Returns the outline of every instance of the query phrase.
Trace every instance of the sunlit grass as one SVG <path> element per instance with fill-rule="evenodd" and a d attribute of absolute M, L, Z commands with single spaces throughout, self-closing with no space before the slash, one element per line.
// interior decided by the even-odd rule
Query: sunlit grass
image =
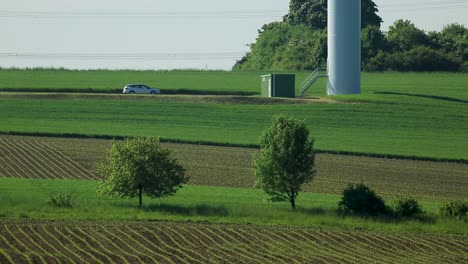
<path fill-rule="evenodd" d="M 423 207 L 428 208 L 427 213 L 432 216 L 432 220 L 422 221 L 412 220 L 408 221 L 389 218 L 375 218 L 347 217 L 339 216 L 336 212 L 337 204 L 340 199 L 340 195 L 305 193 L 301 193 L 297 202 L 298 209 L 293 211 L 288 203 L 271 203 L 267 201 L 267 196 L 259 189 L 250 189 L 198 186 L 185 186 L 174 196 L 158 200 L 151 200 L 145 196 L 143 201 L 144 207 L 140 210 L 136 199 L 121 199 L 98 196 L 95 192 L 98 181 L 64 180 L 40 180 L 5 178 L 0 178 L 0 217 L 43 219 L 90 220 L 164 220 L 187 221 L 205 221 L 225 223 L 241 223 L 286 225 L 315 227 L 319 226 L 324 227 L 379 230 L 408 231 L 447 233 L 467 233 L 466 224 L 462 221 L 440 219 L 435 216 L 438 203 L 428 202 L 423 202 Z M 57 208 L 46 203 L 48 197 L 59 193 L 72 194 L 72 208 Z"/>

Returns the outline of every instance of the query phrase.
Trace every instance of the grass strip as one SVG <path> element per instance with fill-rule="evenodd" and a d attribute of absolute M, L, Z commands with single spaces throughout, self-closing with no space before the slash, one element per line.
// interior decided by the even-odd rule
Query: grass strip
<path fill-rule="evenodd" d="M 266 203 L 266 195 L 259 189 L 250 189 L 198 186 L 185 186 L 174 196 L 159 200 L 152 200 L 144 197 L 144 208 L 137 208 L 137 199 L 121 199 L 98 196 L 96 192 L 98 181 L 82 180 L 41 180 L 0 178 L 0 208 L 1 216 L 5 218 L 53 219 L 76 220 L 161 220 L 184 221 L 205 221 L 221 223 L 231 223 L 244 224 L 249 223 L 261 225 L 278 225 L 337 228 L 381 230 L 404 232 L 445 233 L 468 234 L 467 222 L 435 217 L 440 202 L 421 201 L 430 218 L 426 220 L 409 220 L 390 218 L 377 218 L 343 217 L 336 214 L 337 204 L 340 199 L 339 195 L 328 194 L 302 193 L 299 198 L 297 210 L 292 210 L 287 202 L 281 203 Z M 59 192 L 71 194 L 73 207 L 69 208 L 56 208 L 46 203 L 47 198 Z"/>

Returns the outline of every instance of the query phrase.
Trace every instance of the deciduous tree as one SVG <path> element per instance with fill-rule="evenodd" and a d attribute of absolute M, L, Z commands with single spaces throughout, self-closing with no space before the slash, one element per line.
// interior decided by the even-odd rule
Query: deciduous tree
<path fill-rule="evenodd" d="M 305 25 L 315 29 L 325 29 L 327 26 L 327 0 L 290 0 L 289 13 L 285 16 L 284 20 L 290 24 L 295 25 Z M 361 24 L 362 28 L 372 25 L 380 28 L 382 21 L 381 17 L 377 15 L 378 9 L 373 0 L 361 0 Z"/>
<path fill-rule="evenodd" d="M 107 158 L 105 162 L 98 164 L 97 171 L 103 178 L 102 182 L 98 188 L 98 193 L 115 197 L 126 197 L 130 198 L 139 197 L 139 207 L 142 207 L 142 196 L 144 194 L 152 198 L 159 198 L 172 195 L 189 180 L 185 175 L 185 169 L 176 160 L 171 157 L 169 150 L 162 147 L 159 143 L 159 139 L 153 138 L 136 138 L 123 141 L 114 141 L 107 154 Z"/>
<path fill-rule="evenodd" d="M 429 43 L 428 38 L 424 31 L 417 28 L 411 21 L 401 19 L 396 21 L 393 25 L 389 27 L 389 30 L 387 34 L 387 39 L 394 52 L 395 51 L 407 51 L 415 48 L 419 46 L 428 45 Z"/>
<path fill-rule="evenodd" d="M 262 135 L 260 145 L 261 149 L 254 161 L 255 174 L 258 179 L 259 186 L 270 196 L 272 201 L 290 201 L 292 208 L 296 208 L 296 200 L 303 184 L 311 181 L 315 175 L 313 143 L 309 138 L 309 131 L 303 121 L 292 118 L 281 116 L 274 118 L 272 126 L 266 129 Z"/>

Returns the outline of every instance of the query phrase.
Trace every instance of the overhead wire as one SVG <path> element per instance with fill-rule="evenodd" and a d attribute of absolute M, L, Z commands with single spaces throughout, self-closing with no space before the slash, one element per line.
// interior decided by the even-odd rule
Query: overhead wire
<path fill-rule="evenodd" d="M 446 1 L 432 1 L 416 2 L 401 4 L 383 4 L 378 6 L 379 13 L 385 12 L 383 13 L 389 13 L 423 11 L 431 10 L 436 9 L 448 9 L 455 8 L 468 7 L 468 2 L 465 0 L 448 0 Z"/>
<path fill-rule="evenodd" d="M 288 12 L 285 10 L 246 10 L 224 11 L 175 11 L 171 12 L 167 11 L 129 11 L 125 12 L 105 11 L 10 11 L 4 10 L 0 12 L 0 19 L 5 18 L 59 19 L 95 19 L 104 20 L 121 19 L 125 20 L 154 19 L 168 20 L 179 19 L 209 19 L 226 18 L 243 19 L 270 16 L 282 16 Z M 190 53 L 153 53 L 131 54 L 93 54 L 71 53 L 16 53 L 0 53 L 0 58 L 49 59 L 97 60 L 189 60 L 230 60 L 237 59 L 245 55 L 245 52 Z M 379 5 L 379 12 L 391 13 L 404 12 L 425 11 L 435 9 L 468 7 L 468 2 L 465 0 L 448 0 L 446 1 L 425 1 L 400 4 L 385 4 Z"/>
<path fill-rule="evenodd" d="M 225 19 L 227 18 L 242 19 L 264 17 L 282 17 L 288 10 L 234 10 L 228 11 L 224 10 L 212 11 L 127 11 L 125 12 L 119 11 L 30 11 L 4 10 L 0 12 L 0 18 L 22 18 L 45 19 L 85 19 L 108 20 L 116 19 L 123 20 L 146 20 L 150 19 L 161 20 L 187 19 L 191 20 L 206 19 Z M 413 2 L 402 4 L 382 4 L 378 6 L 379 11 L 387 13 L 404 12 L 423 11 L 435 9 L 468 7 L 468 1 L 464 0 L 449 0 L 439 1 L 429 1 Z"/>
<path fill-rule="evenodd" d="M 127 53 L 119 54 L 115 53 L 111 54 L 83 53 L 16 53 L 0 53 L 1 58 L 33 59 L 61 59 L 84 60 L 228 60 L 237 59 L 245 55 L 245 52 L 234 52 L 200 53 L 149 53 L 133 54 Z"/>
<path fill-rule="evenodd" d="M 280 10 L 248 10 L 244 11 L 199 11 L 181 12 L 177 11 L 171 12 L 147 11 L 126 11 L 128 12 L 102 11 L 0 11 L 0 18 L 24 18 L 47 19 L 200 19 L 223 18 L 244 18 L 272 16 L 282 16 L 288 11 Z"/>

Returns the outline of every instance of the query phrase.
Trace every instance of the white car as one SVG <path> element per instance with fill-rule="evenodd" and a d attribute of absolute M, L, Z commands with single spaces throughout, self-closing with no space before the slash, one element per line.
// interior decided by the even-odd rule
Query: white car
<path fill-rule="evenodd" d="M 139 84 L 127 84 L 123 89 L 123 93 L 126 94 L 126 93 L 131 94 L 160 94 L 160 90 L 156 88 L 152 88 L 145 85 Z"/>

